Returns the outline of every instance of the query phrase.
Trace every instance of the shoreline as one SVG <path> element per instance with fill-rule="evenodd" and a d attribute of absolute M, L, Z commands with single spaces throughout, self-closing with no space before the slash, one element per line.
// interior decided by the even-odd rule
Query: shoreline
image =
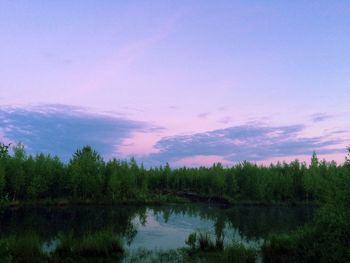
<path fill-rule="evenodd" d="M 50 199 L 28 200 L 24 200 L 4 201 L 2 205 L 0 205 L 0 209 L 13 208 L 13 209 L 25 206 L 62 207 L 75 206 L 79 205 L 84 206 L 104 206 L 127 205 L 143 206 L 146 205 L 163 205 L 186 204 L 204 204 L 222 206 L 227 208 L 230 207 L 285 207 L 308 206 L 318 207 L 321 204 L 317 201 L 269 201 L 247 200 L 234 201 L 219 197 L 200 196 L 186 193 L 187 196 L 183 195 L 178 195 L 164 194 L 143 198 L 120 200 L 116 201 L 108 200 L 84 200 L 62 199 Z"/>

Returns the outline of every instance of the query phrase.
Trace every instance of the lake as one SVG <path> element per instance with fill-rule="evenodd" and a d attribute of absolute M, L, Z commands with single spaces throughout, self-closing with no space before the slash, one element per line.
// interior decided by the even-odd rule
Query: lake
<path fill-rule="evenodd" d="M 44 243 L 44 250 L 49 251 L 54 250 L 61 235 L 70 233 L 77 236 L 102 230 L 112 231 L 121 237 L 127 250 L 131 251 L 143 248 L 152 250 L 159 249 L 173 249 L 185 247 L 185 241 L 189 234 L 195 231 L 208 232 L 215 240 L 216 236 L 224 237 L 225 243 L 229 243 L 233 241 L 239 241 L 250 247 L 259 247 L 267 236 L 272 233 L 280 233 L 287 232 L 305 224 L 313 218 L 314 208 L 305 206 L 289 207 L 225 207 L 203 204 L 184 204 L 182 205 L 147 206 L 135 206 L 125 205 L 115 206 L 85 206 L 63 207 L 23 207 L 7 209 L 0 213 L 0 220 L 1 238 L 11 235 L 21 235 L 27 233 L 36 233 Z"/>

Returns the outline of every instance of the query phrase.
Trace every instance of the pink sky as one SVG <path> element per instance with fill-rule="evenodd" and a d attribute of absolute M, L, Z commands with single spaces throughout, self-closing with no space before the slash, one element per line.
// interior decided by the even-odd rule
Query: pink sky
<path fill-rule="evenodd" d="M 345 26 L 350 23 L 350 4 L 342 1 L 313 3 L 297 1 L 285 3 L 222 1 L 218 2 L 208 1 L 155 1 L 145 2 L 133 1 L 122 3 L 107 1 L 98 4 L 93 1 L 58 2 L 34 1 L 29 4 L 19 1 L 1 1 L 0 6 L 0 39 L 2 46 L 0 53 L 0 96 L 1 114 L 0 139 L 8 141 L 27 141 L 28 147 L 34 152 L 50 150 L 60 154 L 61 149 L 50 148 L 49 141 L 40 141 L 41 149 L 29 144 L 32 140 L 28 128 L 32 132 L 52 119 L 61 121 L 61 132 L 67 135 L 69 130 L 84 132 L 83 126 L 73 128 L 71 122 L 65 122 L 74 112 L 76 126 L 80 123 L 75 115 L 101 124 L 101 128 L 80 137 L 85 140 L 69 141 L 76 146 L 90 141 L 106 155 L 124 158 L 135 156 L 146 162 L 150 160 L 168 161 L 177 165 L 208 165 L 215 161 L 230 164 L 235 162 L 234 158 L 249 157 L 252 162 L 264 163 L 296 159 L 307 160 L 314 149 L 320 151 L 320 156 L 340 162 L 344 160 L 346 145 L 350 144 L 349 102 L 350 98 L 350 28 Z M 253 140 L 259 148 L 265 144 L 250 134 L 245 125 L 262 132 L 259 136 L 276 147 L 276 152 L 270 151 L 263 160 L 250 154 L 239 157 L 234 140 L 224 136 L 221 140 L 234 147 L 221 154 L 212 144 L 227 149 L 216 136 L 219 130 L 231 131 L 243 126 L 246 140 L 242 147 L 253 147 L 247 143 Z M 265 136 L 264 127 L 275 128 L 303 125 L 298 131 L 290 134 L 286 127 L 286 135 L 294 138 L 279 138 L 279 142 Z M 116 133 L 103 134 L 103 124 Z M 24 127 L 21 112 L 24 108 L 27 122 Z M 198 138 L 203 148 L 194 147 Z M 10 107 L 15 108 L 15 114 L 9 115 Z M 55 136 L 51 131 L 41 137 Z M 58 108 L 56 113 L 49 112 L 54 106 Z M 297 144 L 302 151 L 292 150 Z M 207 133 L 211 135 L 206 139 L 201 138 Z M 263 147 L 256 150 L 263 155 Z M 111 121 L 104 116 L 118 119 Z M 78 107 L 68 110 L 66 106 Z M 303 148 L 303 141 L 309 144 Z M 286 146 L 291 149 L 287 155 Z M 39 113 L 38 104 L 43 108 Z M 81 125 L 89 125 L 83 121 Z"/>

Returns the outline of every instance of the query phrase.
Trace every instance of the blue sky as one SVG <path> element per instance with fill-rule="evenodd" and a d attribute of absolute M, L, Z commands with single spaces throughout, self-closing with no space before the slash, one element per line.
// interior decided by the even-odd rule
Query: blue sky
<path fill-rule="evenodd" d="M 350 3 L 346 1 L 71 1 L 7 1 L 0 1 L 0 106 L 0 140 L 13 142 L 22 141 L 31 153 L 43 151 L 59 155 L 66 159 L 78 147 L 90 143 L 108 159 L 112 156 L 127 158 L 131 156 L 150 164 L 169 161 L 175 165 L 208 165 L 215 161 L 231 164 L 242 159 L 266 163 L 297 158 L 307 160 L 314 149 L 326 159 L 344 160 L 345 146 L 349 144 L 350 54 Z"/>

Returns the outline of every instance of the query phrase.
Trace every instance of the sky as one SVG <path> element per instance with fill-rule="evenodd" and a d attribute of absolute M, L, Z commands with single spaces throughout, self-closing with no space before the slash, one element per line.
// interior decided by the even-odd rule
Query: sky
<path fill-rule="evenodd" d="M 67 162 L 75 150 L 89 144 L 101 153 L 105 159 L 134 157 L 148 166 L 170 163 L 175 166 L 191 166 L 210 165 L 214 162 L 230 165 L 246 160 L 261 164 L 298 159 L 307 162 L 314 150 L 322 158 L 343 163 L 350 137 L 350 1 L 342 1 L 223 1 L 107 1 L 88 0 L 60 1 L 40 1 L 0 0 L 0 141 L 11 143 L 22 142 L 28 153 L 35 154 L 41 152 L 57 155 Z"/>

